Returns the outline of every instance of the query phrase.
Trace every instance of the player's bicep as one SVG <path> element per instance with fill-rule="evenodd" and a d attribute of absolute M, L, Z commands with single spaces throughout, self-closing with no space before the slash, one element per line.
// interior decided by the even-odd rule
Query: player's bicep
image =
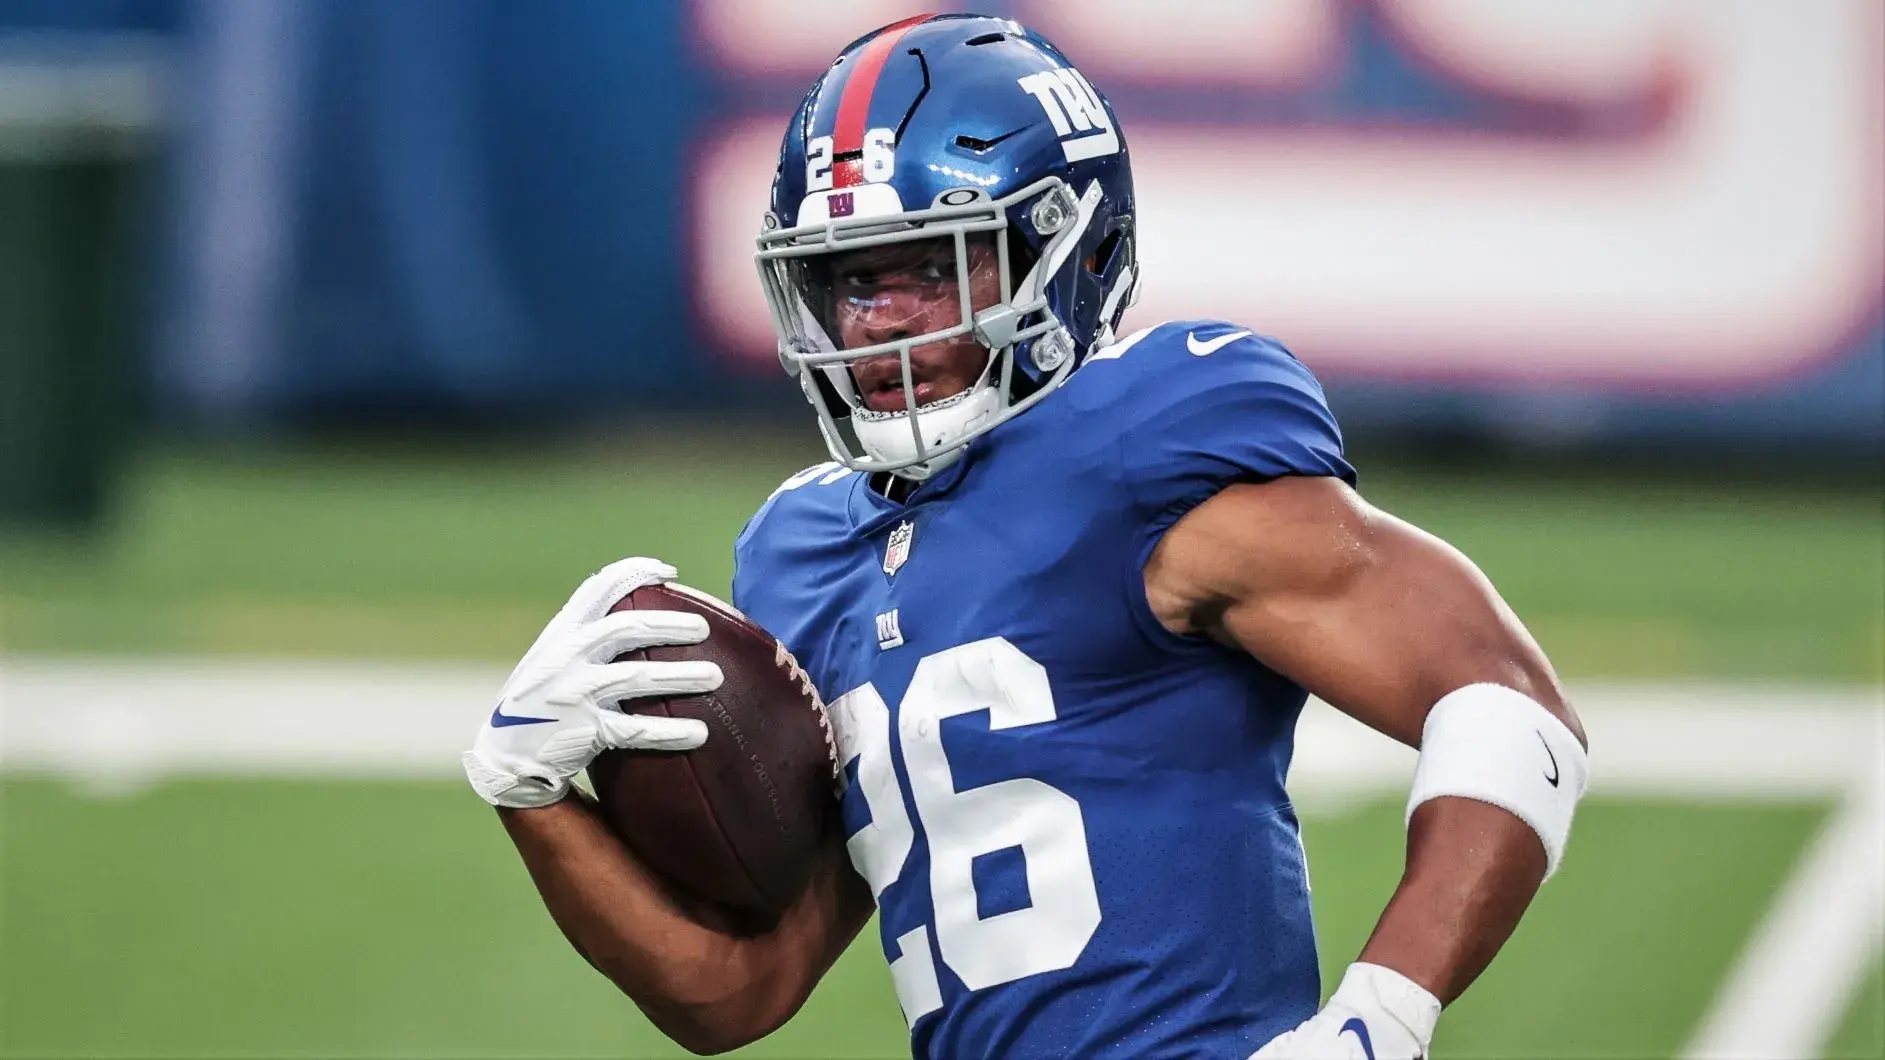
<path fill-rule="evenodd" d="M 1427 711 L 1441 696 L 1471 683 L 1492 682 L 1517 689 L 1551 708 L 1576 728 L 1551 669 L 1538 646 L 1477 567 L 1449 544 L 1369 505 L 1345 483 L 1331 478 L 1294 478 L 1229 487 L 1189 513 L 1167 533 L 1146 569 L 1148 595 L 1161 621 L 1176 632 L 1208 635 L 1242 648 L 1339 709 L 1410 745 L 1417 744 Z"/>

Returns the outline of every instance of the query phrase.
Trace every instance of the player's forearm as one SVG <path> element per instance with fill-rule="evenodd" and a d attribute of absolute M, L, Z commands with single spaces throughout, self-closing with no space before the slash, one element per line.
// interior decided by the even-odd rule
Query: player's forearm
<path fill-rule="evenodd" d="M 498 811 L 552 917 L 575 949 L 633 1000 L 669 1037 L 696 1051 L 713 1052 L 743 1044 L 773 1029 L 766 965 L 776 938 L 739 938 L 700 923 L 668 897 L 654 877 L 630 855 L 578 795 L 539 809 Z"/>
<path fill-rule="evenodd" d="M 1424 987 L 1444 1004 L 1453 1001 L 1478 977 L 1512 933 L 1545 877 L 1547 857 L 1534 830 L 1513 814 L 1484 802 L 1450 797 L 1425 802 L 1416 810 L 1409 824 L 1407 861 L 1403 877 L 1360 957 L 1361 961 L 1391 968 Z"/>

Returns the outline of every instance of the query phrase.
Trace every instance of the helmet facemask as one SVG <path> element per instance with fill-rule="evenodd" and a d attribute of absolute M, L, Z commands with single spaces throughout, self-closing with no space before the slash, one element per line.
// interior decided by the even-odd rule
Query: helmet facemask
<path fill-rule="evenodd" d="M 1100 196 L 1097 183 L 1077 201 L 1064 181 L 1050 177 L 997 201 L 972 188 L 945 191 L 930 208 L 819 222 L 779 231 L 771 214 L 759 241 L 758 264 L 786 371 L 796 377 L 816 413 L 832 457 L 853 469 L 925 479 L 953 462 L 967 443 L 1036 402 L 1064 379 L 1075 363 L 1073 341 L 1048 305 L 1045 290 L 1081 238 Z M 1027 203 L 1029 224 L 1045 240 L 1030 262 L 1009 220 L 1010 209 Z M 1030 359 L 1034 381 L 1016 378 L 1020 351 Z M 986 353 L 973 365 L 964 360 L 964 347 L 972 343 Z M 931 399 L 926 390 L 954 391 Z"/>

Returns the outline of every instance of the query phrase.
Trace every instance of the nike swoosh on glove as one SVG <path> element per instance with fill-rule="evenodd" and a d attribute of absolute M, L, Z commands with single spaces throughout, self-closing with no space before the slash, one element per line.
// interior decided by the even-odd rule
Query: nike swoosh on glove
<path fill-rule="evenodd" d="M 1273 1039 L 1254 1054 L 1249 1060 L 1424 1060 L 1442 1004 L 1428 991 L 1393 970 L 1377 965 L 1357 962 L 1348 968 L 1341 983 L 1322 1010 L 1296 1028 Z"/>
<path fill-rule="evenodd" d="M 633 610 L 610 614 L 610 607 L 636 589 L 673 580 L 677 570 L 655 559 L 631 558 L 614 562 L 586 580 L 552 619 L 505 682 L 494 709 L 461 759 L 469 781 L 481 798 L 495 806 L 525 809 L 547 805 L 568 795 L 572 778 L 604 750 L 688 751 L 704 743 L 708 729 L 698 720 L 623 713 L 620 702 L 637 698 L 700 694 L 718 688 L 724 679 L 718 665 L 703 661 L 609 661 L 619 654 L 651 646 L 696 644 L 708 638 L 706 619 L 683 612 Z"/>

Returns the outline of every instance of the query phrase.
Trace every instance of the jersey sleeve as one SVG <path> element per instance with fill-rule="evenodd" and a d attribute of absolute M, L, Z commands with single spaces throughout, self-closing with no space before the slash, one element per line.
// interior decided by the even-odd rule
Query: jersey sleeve
<path fill-rule="evenodd" d="M 778 544 L 779 532 L 768 532 L 771 523 L 792 523 L 790 517 L 773 517 L 774 509 L 795 490 L 830 476 L 841 468 L 835 462 L 826 462 L 809 467 L 790 476 L 767 497 L 742 528 L 734 543 L 734 570 L 732 582 L 732 604 L 750 617 L 756 607 L 764 609 L 766 602 L 757 595 L 756 584 L 761 578 L 763 569 L 773 563 L 770 546 Z"/>
<path fill-rule="evenodd" d="M 1131 610 L 1141 630 L 1153 643 L 1183 650 L 1196 648 L 1191 639 L 1172 636 L 1158 622 L 1144 597 L 1143 568 L 1166 532 L 1189 511 L 1232 484 L 1265 482 L 1289 476 L 1334 477 L 1353 485 L 1357 477 L 1344 452 L 1341 434 L 1320 386 L 1309 369 L 1274 339 L 1248 334 L 1213 348 L 1210 340 L 1236 334 L 1238 330 L 1222 323 L 1182 328 L 1124 356 L 1141 360 L 1116 396 L 1130 412 L 1118 439 L 1116 496 L 1130 509 L 1126 577 Z"/>
<path fill-rule="evenodd" d="M 1341 434 L 1319 383 L 1307 367 L 1275 340 L 1246 333 L 1200 357 L 1183 348 L 1200 336 L 1208 348 L 1211 329 L 1200 326 L 1147 352 L 1129 404 L 1138 406 L 1120 440 L 1119 464 L 1125 484 L 1137 505 L 1150 513 L 1157 533 L 1185 512 L 1229 485 L 1295 476 L 1334 476 L 1354 485 L 1356 474 L 1345 454 Z M 1236 335 L 1226 324 L 1214 329 Z"/>
<path fill-rule="evenodd" d="M 733 573 L 731 585 L 731 601 L 738 610 L 751 616 L 755 605 L 755 586 L 765 562 L 761 547 L 760 524 L 777 496 L 775 491 L 747 521 L 735 539 L 733 550 Z"/>
<path fill-rule="evenodd" d="M 1191 510 L 1230 486 L 1295 476 L 1335 478 L 1354 485 L 1356 474 L 1345 453 L 1341 433 L 1315 375 L 1279 342 L 1222 321 L 1190 320 L 1156 325 L 1100 350 L 1067 383 L 1076 439 L 1088 438 L 1088 431 L 1109 433 L 1106 445 L 1069 446 L 1086 538 L 1106 540 L 1094 556 L 1101 584 L 1115 584 L 1141 638 L 1158 650 L 1183 653 L 1216 648 L 1206 639 L 1174 635 L 1161 624 L 1145 594 L 1144 567 L 1167 531 Z"/>
<path fill-rule="evenodd" d="M 764 562 L 755 555 L 757 551 L 756 538 L 759 524 L 777 494 L 765 501 L 745 523 L 735 540 L 733 548 L 733 572 L 731 584 L 731 601 L 736 609 L 750 616 L 755 602 L 753 596 L 758 567 Z"/>
<path fill-rule="evenodd" d="M 731 601 L 735 608 L 750 616 L 752 609 L 752 588 L 754 577 L 753 564 L 748 560 L 746 544 L 752 525 L 750 521 L 736 540 L 733 552 L 733 572 L 731 584 Z"/>
<path fill-rule="evenodd" d="M 850 540 L 847 499 L 858 475 L 832 462 L 811 467 L 788 478 L 758 509 L 735 540 L 732 604 L 782 642 L 824 688 L 830 683 L 822 647 L 831 632 L 819 603 L 829 596 L 829 578 Z"/>

